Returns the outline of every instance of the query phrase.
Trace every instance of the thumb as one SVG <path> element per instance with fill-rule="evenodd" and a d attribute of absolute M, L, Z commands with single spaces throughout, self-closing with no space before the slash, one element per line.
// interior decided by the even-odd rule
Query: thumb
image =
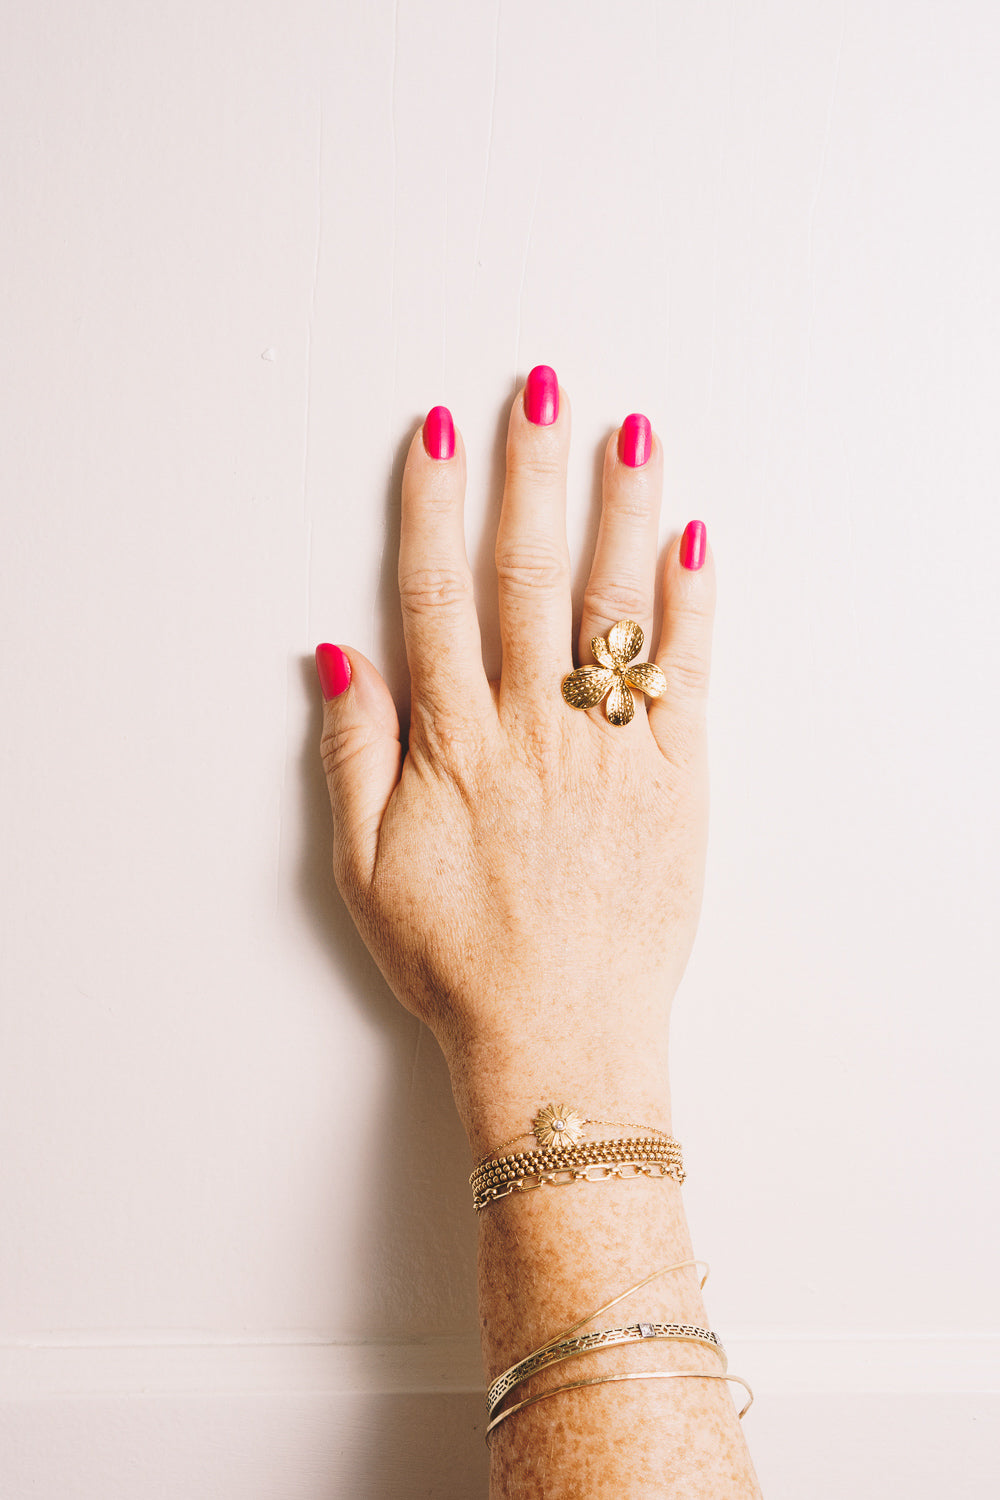
<path fill-rule="evenodd" d="M 321 750 L 334 820 L 334 874 L 342 891 L 345 884 L 367 886 L 372 879 L 380 825 L 392 793 L 399 780 L 402 758 L 399 720 L 390 691 L 373 664 L 359 652 L 324 643 L 316 648 L 316 665 L 324 700 L 324 717 Z"/>

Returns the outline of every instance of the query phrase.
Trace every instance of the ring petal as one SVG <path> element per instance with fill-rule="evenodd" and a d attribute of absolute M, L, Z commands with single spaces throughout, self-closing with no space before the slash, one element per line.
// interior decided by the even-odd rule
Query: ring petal
<path fill-rule="evenodd" d="M 615 673 L 602 667 L 587 666 L 575 670 L 564 678 L 562 684 L 562 694 L 566 702 L 575 708 L 586 709 L 597 705 L 617 680 Z"/>
<path fill-rule="evenodd" d="M 604 637 L 596 636 L 590 642 L 592 652 L 599 662 L 606 668 L 615 668 L 616 662 L 609 648 L 608 642 Z"/>
<path fill-rule="evenodd" d="M 635 710 L 633 696 L 631 690 L 620 677 L 617 676 L 608 698 L 606 709 L 607 717 L 610 722 L 618 726 L 626 725 L 634 716 Z"/>
<path fill-rule="evenodd" d="M 616 623 L 608 633 L 608 644 L 612 655 L 618 665 L 622 668 L 636 656 L 642 648 L 644 637 L 642 629 L 635 621 L 624 620 Z"/>
<path fill-rule="evenodd" d="M 660 697 L 666 688 L 666 679 L 660 668 L 652 663 L 633 663 L 624 670 L 624 678 L 634 687 L 653 698 Z"/>

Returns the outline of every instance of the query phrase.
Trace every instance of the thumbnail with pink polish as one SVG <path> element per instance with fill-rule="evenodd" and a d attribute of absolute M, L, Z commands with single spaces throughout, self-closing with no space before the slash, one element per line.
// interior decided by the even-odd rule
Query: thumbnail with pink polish
<path fill-rule="evenodd" d="M 700 570 L 705 561 L 706 551 L 706 528 L 703 522 L 693 519 L 687 525 L 682 536 L 680 548 L 680 564 L 689 571 Z"/>
<path fill-rule="evenodd" d="M 423 426 L 423 439 L 426 452 L 434 460 L 449 460 L 455 455 L 455 432 L 452 414 L 446 406 L 436 406 L 428 413 Z"/>
<path fill-rule="evenodd" d="M 328 701 L 342 694 L 350 684 L 351 672 L 349 659 L 341 649 L 334 644 L 324 643 L 317 646 L 315 656 L 317 671 L 324 700 Z"/>
<path fill-rule="evenodd" d="M 524 405 L 525 413 L 529 421 L 536 425 L 551 425 L 557 420 L 559 412 L 559 388 L 556 373 L 551 367 L 541 365 L 533 368 L 528 376 L 524 396 Z"/>
<path fill-rule="evenodd" d="M 650 422 L 643 414 L 630 414 L 623 422 L 619 433 L 618 452 L 620 461 L 625 465 L 634 468 L 645 465 L 649 460 L 652 449 L 652 434 Z"/>

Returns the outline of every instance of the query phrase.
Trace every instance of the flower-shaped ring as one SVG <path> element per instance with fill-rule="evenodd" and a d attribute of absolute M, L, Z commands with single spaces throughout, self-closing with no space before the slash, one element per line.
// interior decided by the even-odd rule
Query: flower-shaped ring
<path fill-rule="evenodd" d="M 625 725 L 634 717 L 635 709 L 631 688 L 656 698 L 666 689 L 666 680 L 660 668 L 651 662 L 633 662 L 643 645 L 644 637 L 640 626 L 632 620 L 616 622 L 606 637 L 593 637 L 590 647 L 601 666 L 584 666 L 568 674 L 562 681 L 562 694 L 566 702 L 574 708 L 586 709 L 596 706 L 607 694 L 606 717 L 615 726 Z"/>

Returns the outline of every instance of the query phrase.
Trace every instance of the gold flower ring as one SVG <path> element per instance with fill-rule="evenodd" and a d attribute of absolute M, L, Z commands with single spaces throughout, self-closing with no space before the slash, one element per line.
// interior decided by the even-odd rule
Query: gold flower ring
<path fill-rule="evenodd" d="M 634 717 L 635 709 L 631 688 L 654 698 L 661 696 L 666 687 L 666 679 L 658 666 L 649 662 L 636 663 L 634 659 L 642 648 L 644 637 L 640 626 L 632 620 L 616 622 L 606 637 L 593 637 L 590 648 L 601 665 L 580 667 L 564 677 L 561 690 L 565 701 L 574 708 L 587 709 L 596 706 L 607 694 L 606 717 L 616 727 L 626 724 Z"/>

